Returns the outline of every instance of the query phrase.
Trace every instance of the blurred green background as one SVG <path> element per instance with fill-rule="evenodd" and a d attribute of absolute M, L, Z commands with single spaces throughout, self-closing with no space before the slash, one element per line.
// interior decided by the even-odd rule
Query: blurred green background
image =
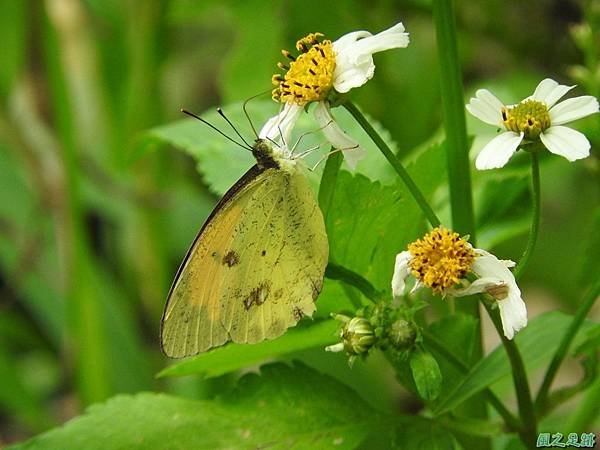
<path fill-rule="evenodd" d="M 180 107 L 197 112 L 245 99 L 268 89 L 282 48 L 292 49 L 297 38 L 318 30 L 333 39 L 358 28 L 378 32 L 402 20 L 412 38 L 408 49 L 376 55 L 376 77 L 351 97 L 390 132 L 400 156 L 409 158 L 414 150 L 441 137 L 441 111 L 435 35 L 429 1 L 303 1 L 5 0 L 0 1 L 0 416 L 0 444 L 21 440 L 73 417 L 89 404 L 122 392 L 164 390 L 201 398 L 231 382 L 228 376 L 202 382 L 196 379 L 158 380 L 154 376 L 167 362 L 158 349 L 159 320 L 170 283 L 184 252 L 218 197 L 206 187 L 191 156 L 147 138 L 146 130 L 181 118 Z M 466 96 L 485 85 L 509 104 L 529 95 L 541 79 L 549 76 L 567 84 L 580 84 L 576 94 L 600 94 L 599 38 L 600 8 L 598 1 L 494 1 L 457 3 L 457 17 Z M 532 316 L 555 309 L 573 312 L 587 284 L 597 276 L 600 250 L 598 200 L 599 116 L 576 124 L 592 141 L 593 157 L 573 164 L 545 154 L 542 169 L 542 235 L 522 287 Z M 476 192 L 478 222 L 482 225 L 481 242 L 499 214 L 513 229 L 510 242 L 488 241 L 502 257 L 518 258 L 526 240 L 527 221 L 511 220 L 512 210 L 503 211 L 505 197 L 520 196 L 509 208 L 528 210 L 527 189 L 514 190 L 506 179 Z M 297 356 L 350 382 L 374 403 L 410 411 L 415 405 L 390 382 L 375 388 L 368 381 L 376 380 L 384 363 L 378 357 L 349 373 L 344 358 L 312 353 Z M 474 140 L 475 152 L 495 131 L 468 118 L 469 133 L 488 133 Z M 516 157 L 507 170 L 523 168 L 527 164 Z M 440 191 L 438 209 L 443 206 L 446 193 Z M 476 187 L 482 175 L 474 174 Z"/>

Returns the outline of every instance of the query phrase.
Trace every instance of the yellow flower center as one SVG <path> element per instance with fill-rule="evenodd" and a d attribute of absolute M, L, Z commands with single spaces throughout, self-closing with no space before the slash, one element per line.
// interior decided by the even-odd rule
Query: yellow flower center
<path fill-rule="evenodd" d="M 543 103 L 535 100 L 525 100 L 512 107 L 505 107 L 502 111 L 503 123 L 507 130 L 513 131 L 518 133 L 523 132 L 526 138 L 531 139 L 536 139 L 540 133 L 550 127 L 550 118 L 547 106 Z"/>
<path fill-rule="evenodd" d="M 282 54 L 292 61 L 287 65 L 279 62 L 278 66 L 285 71 L 285 75 L 275 74 L 272 79 L 273 84 L 277 86 L 272 93 L 273 100 L 280 102 L 295 103 L 299 105 L 305 105 L 311 102 L 323 100 L 327 96 L 333 85 L 333 76 L 336 64 L 335 55 L 331 41 L 327 40 L 320 42 L 321 33 L 312 33 L 296 42 L 296 48 L 302 53 L 296 58 L 289 51 L 283 50 Z"/>
<path fill-rule="evenodd" d="M 475 252 L 465 239 L 461 238 L 458 233 L 453 232 L 442 227 L 437 227 L 420 239 L 408 245 L 408 249 L 412 256 L 409 265 L 414 276 L 436 293 L 442 293 L 446 289 L 453 286 L 470 271 L 475 256 Z"/>

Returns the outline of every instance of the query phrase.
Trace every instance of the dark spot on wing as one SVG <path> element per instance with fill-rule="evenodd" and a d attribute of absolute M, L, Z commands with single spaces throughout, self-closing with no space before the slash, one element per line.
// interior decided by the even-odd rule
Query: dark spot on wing
<path fill-rule="evenodd" d="M 265 256 L 266 254 L 266 250 L 262 250 L 261 255 L 261 256 Z"/>
<path fill-rule="evenodd" d="M 271 286 L 271 282 L 267 280 L 259 284 L 259 286 L 251 290 L 250 294 L 246 296 L 243 302 L 244 307 L 247 311 L 253 306 L 259 306 L 263 304 L 268 298 L 270 292 Z"/>
<path fill-rule="evenodd" d="M 239 257 L 238 255 L 235 251 L 231 250 L 223 257 L 222 262 L 223 265 L 227 265 L 228 267 L 232 267 L 237 264 L 239 263 Z"/>
<path fill-rule="evenodd" d="M 303 311 L 298 307 L 294 307 L 292 313 L 295 320 L 298 321 L 304 317 L 305 315 Z"/>
<path fill-rule="evenodd" d="M 311 280 L 312 286 L 312 295 L 313 301 L 315 301 L 319 295 L 322 289 L 322 284 L 323 284 L 322 280 L 316 280 L 318 281 Z"/>

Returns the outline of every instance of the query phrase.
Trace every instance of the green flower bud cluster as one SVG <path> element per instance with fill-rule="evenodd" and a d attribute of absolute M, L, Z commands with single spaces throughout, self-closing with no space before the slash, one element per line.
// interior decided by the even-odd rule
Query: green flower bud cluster
<path fill-rule="evenodd" d="M 418 337 L 417 328 L 410 317 L 406 317 L 408 312 L 391 306 L 385 301 L 373 307 L 365 308 L 356 312 L 355 318 L 340 314 L 331 314 L 334 318 L 342 323 L 340 331 L 340 342 L 336 344 L 326 347 L 326 351 L 337 352 L 345 352 L 349 357 L 349 362 L 351 365 L 358 356 L 365 357 L 372 348 L 376 347 L 385 350 L 391 347 L 397 351 L 406 351 L 412 348 Z"/>

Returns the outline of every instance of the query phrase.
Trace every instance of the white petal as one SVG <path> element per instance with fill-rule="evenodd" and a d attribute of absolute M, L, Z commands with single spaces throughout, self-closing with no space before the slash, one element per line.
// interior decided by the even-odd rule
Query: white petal
<path fill-rule="evenodd" d="M 503 167 L 514 153 L 517 149 L 523 138 L 523 133 L 518 134 L 509 130 L 497 136 L 484 147 L 478 155 L 476 161 L 476 168 L 479 170 L 484 170 Z"/>
<path fill-rule="evenodd" d="M 542 142 L 550 152 L 564 157 L 570 161 L 573 161 L 587 157 L 590 153 L 590 144 L 587 138 L 581 133 L 573 129 L 563 126 L 552 126 L 539 135 Z"/>
<path fill-rule="evenodd" d="M 580 96 L 563 101 L 553 107 L 549 110 L 551 125 L 561 125 L 587 116 L 595 113 L 600 110 L 599 104 L 596 98 L 592 96 Z"/>
<path fill-rule="evenodd" d="M 341 343 L 339 343 L 325 347 L 325 351 L 336 353 L 338 352 L 342 352 L 344 349 L 344 344 L 340 342 Z"/>
<path fill-rule="evenodd" d="M 527 313 L 526 306 L 521 297 L 521 292 L 517 285 L 513 274 L 507 267 L 505 262 L 500 260 L 490 253 L 485 252 L 485 254 L 476 257 L 472 267 L 473 272 L 483 279 L 497 279 L 501 281 L 501 284 L 506 285 L 508 289 L 507 298 L 498 300 L 503 327 L 504 334 L 508 339 L 512 339 L 515 333 L 527 325 Z"/>
<path fill-rule="evenodd" d="M 392 289 L 393 296 L 396 297 L 403 295 L 405 287 L 405 280 L 411 272 L 409 265 L 410 260 L 412 259 L 412 254 L 408 251 L 403 251 L 396 256 L 394 272 L 391 285 Z"/>
<path fill-rule="evenodd" d="M 552 107 L 552 106 L 570 90 L 576 86 L 569 86 L 561 85 L 555 81 L 549 78 L 546 78 L 539 83 L 534 93 L 530 98 L 541 102 L 545 103 L 548 108 Z"/>
<path fill-rule="evenodd" d="M 364 30 L 360 31 L 355 31 L 347 34 L 341 37 L 332 43 L 334 51 L 338 54 L 345 51 L 349 47 L 355 44 L 357 40 L 371 36 L 373 34 Z"/>
<path fill-rule="evenodd" d="M 493 256 L 492 254 L 482 249 L 478 249 L 476 248 L 474 249 L 477 255 L 482 256 Z M 498 260 L 501 262 L 508 268 L 511 268 L 516 266 L 515 262 L 511 260 Z"/>
<path fill-rule="evenodd" d="M 302 106 L 291 103 L 286 103 L 278 114 L 270 118 L 261 129 L 258 136 L 262 139 L 269 139 L 281 145 L 282 147 L 287 148 L 290 142 L 291 134 L 298 118 L 303 108 Z"/>
<path fill-rule="evenodd" d="M 491 287 L 505 284 L 500 278 L 494 277 L 486 277 L 484 278 L 479 278 L 468 285 L 469 286 L 456 288 L 457 287 L 452 287 L 445 290 L 445 294 L 455 297 L 460 297 L 472 295 L 485 292 Z"/>
<path fill-rule="evenodd" d="M 372 36 L 368 31 L 361 31 L 350 33 L 333 42 L 333 49 L 336 54 L 336 65 L 333 80 L 333 87 L 337 92 L 344 93 L 353 88 L 363 85 L 373 76 L 375 67 L 372 56 L 375 53 L 395 48 L 407 47 L 409 40 L 408 33 L 404 33 L 404 26 L 400 23 L 382 32 Z"/>
<path fill-rule="evenodd" d="M 509 295 L 506 299 L 498 301 L 504 334 L 508 339 L 512 339 L 516 333 L 527 325 L 527 311 L 526 306 L 521 297 L 520 293 L 512 292 L 509 289 Z"/>
<path fill-rule="evenodd" d="M 504 106 L 500 100 L 489 91 L 484 89 L 480 89 L 475 94 L 476 98 L 471 98 L 469 104 L 465 105 L 468 112 L 482 121 L 495 126 L 502 125 L 503 120 L 502 117 L 502 110 Z"/>
<path fill-rule="evenodd" d="M 318 102 L 314 110 L 314 115 L 321 128 L 326 138 L 335 149 L 342 150 L 346 161 L 348 165 L 351 169 L 355 169 L 358 161 L 365 156 L 366 152 L 359 144 L 342 130 L 332 116 L 328 105 L 324 102 Z"/>

